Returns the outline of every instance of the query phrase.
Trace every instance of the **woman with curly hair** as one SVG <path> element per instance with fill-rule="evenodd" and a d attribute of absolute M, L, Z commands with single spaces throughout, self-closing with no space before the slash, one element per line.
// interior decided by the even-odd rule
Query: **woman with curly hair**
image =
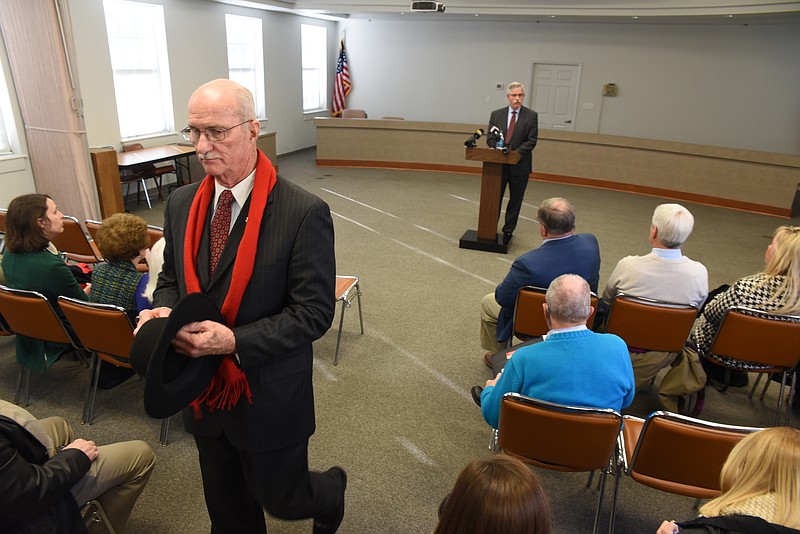
<path fill-rule="evenodd" d="M 474 460 L 465 467 L 457 479 L 453 490 L 440 507 L 440 521 L 434 534 L 551 534 L 551 515 L 549 503 L 542 487 L 531 469 L 519 460 L 503 454 Z"/>
<path fill-rule="evenodd" d="M 656 534 L 672 534 L 685 531 L 721 534 L 745 532 L 753 534 L 799 534 L 800 525 L 800 430 L 789 427 L 776 427 L 762 430 L 748 435 L 733 448 L 721 471 L 721 495 L 700 508 L 701 517 L 688 522 L 664 521 Z"/>

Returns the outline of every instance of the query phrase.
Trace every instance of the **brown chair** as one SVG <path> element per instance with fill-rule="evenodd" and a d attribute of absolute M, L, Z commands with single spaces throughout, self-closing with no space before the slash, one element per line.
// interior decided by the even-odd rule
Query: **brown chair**
<path fill-rule="evenodd" d="M 52 306 L 45 296 L 39 292 L 15 289 L 0 285 L 0 314 L 5 319 L 9 332 L 53 343 L 59 343 L 72 346 L 84 363 L 83 348 L 64 325 Z M 31 369 L 21 366 L 14 403 L 27 406 L 29 402 L 29 393 Z"/>
<path fill-rule="evenodd" d="M 728 308 L 723 316 L 720 326 L 709 349 L 709 354 L 757 363 L 766 368 L 749 370 L 751 372 L 771 374 L 781 373 L 781 386 L 777 403 L 775 425 L 779 426 L 784 406 L 785 410 L 784 416 L 787 424 L 790 411 L 790 400 L 795 392 L 796 384 L 794 379 L 796 370 L 800 361 L 800 316 L 773 314 L 758 310 L 741 306 Z M 726 368 L 726 386 L 729 381 L 729 373 L 735 367 L 730 367 L 715 359 L 706 360 Z M 784 393 L 787 379 L 790 379 L 790 393 L 785 398 Z M 757 379 L 748 397 L 752 398 L 759 381 Z M 766 391 L 766 387 L 761 396 L 762 401 Z"/>
<path fill-rule="evenodd" d="M 367 113 L 362 109 L 344 109 L 341 114 L 341 118 L 367 118 Z"/>
<path fill-rule="evenodd" d="M 137 182 L 137 205 L 139 201 L 140 186 L 144 188 L 145 197 L 149 208 L 152 208 L 145 182 L 146 179 L 153 179 L 156 185 L 159 199 L 163 201 L 162 186 L 163 176 L 166 174 L 177 174 L 175 166 L 171 164 L 161 166 L 157 166 L 152 163 L 141 163 L 143 164 L 133 166 L 130 170 L 135 179 L 130 178 L 127 183 Z M 132 143 L 123 146 L 123 151 L 128 152 L 144 149 L 140 143 Z M 124 179 L 122 183 L 126 183 Z"/>
<path fill-rule="evenodd" d="M 4 209 L 0 208 L 0 233 L 5 233 L 6 231 L 6 223 L 7 209 Z"/>
<path fill-rule="evenodd" d="M 612 301 L 604 332 L 615 334 L 622 338 L 629 347 L 648 351 L 681 352 L 690 333 L 697 315 L 697 307 L 693 305 L 674 303 L 652 299 L 632 296 L 620 292 Z"/>
<path fill-rule="evenodd" d="M 102 256 L 94 242 L 89 240 L 77 219 L 71 216 L 63 216 L 64 229 L 63 232 L 52 239 L 52 243 L 55 245 L 59 252 L 65 255 L 69 259 L 76 262 L 89 263 L 97 263 L 103 261 Z"/>
<path fill-rule="evenodd" d="M 501 402 L 499 426 L 499 446 L 506 453 L 539 468 L 565 472 L 592 472 L 600 469 L 602 473 L 599 494 L 593 529 L 593 534 L 598 531 L 607 473 L 616 474 L 618 451 L 618 440 L 622 425 L 622 415 L 615 410 L 574 407 L 538 400 L 515 393 L 506 393 Z M 618 490 L 619 478 L 615 476 L 614 499 Z M 592 483 L 590 477 L 587 487 Z"/>
<path fill-rule="evenodd" d="M 631 416 L 624 416 L 624 426 L 622 434 L 622 468 L 635 481 L 658 490 L 694 498 L 698 500 L 717 497 L 720 493 L 720 472 L 730 452 L 737 443 L 750 433 L 761 428 L 725 425 L 663 411 L 650 413 L 646 420 Z M 616 499 L 612 504 L 612 527 L 616 504 Z"/>
<path fill-rule="evenodd" d="M 91 425 L 98 384 L 101 362 L 105 362 L 122 368 L 133 369 L 128 356 L 133 340 L 133 326 L 128 315 L 122 307 L 112 305 L 86 302 L 63 296 L 58 296 L 59 305 L 83 347 L 92 353 L 91 374 L 84 409 L 84 424 Z M 166 445 L 170 419 L 162 419 L 160 442 Z"/>
<path fill-rule="evenodd" d="M 342 276 L 336 275 L 336 286 L 335 290 L 336 300 L 342 303 L 340 319 L 334 361 L 334 365 L 338 365 L 340 344 L 342 332 L 345 310 L 351 306 L 353 298 L 357 298 L 361 333 L 363 336 L 364 332 L 361 304 L 361 290 L 359 284 L 359 279 L 355 276 Z"/>
<path fill-rule="evenodd" d="M 163 228 L 158 226 L 152 225 L 148 225 L 147 230 L 151 248 L 159 240 L 163 237 Z"/>
<path fill-rule="evenodd" d="M 521 286 L 517 292 L 512 325 L 512 335 L 508 341 L 508 347 L 512 346 L 514 337 L 523 341 L 545 335 L 549 329 L 544 315 L 543 306 L 545 299 L 546 289 L 533 286 Z M 592 292 L 591 297 L 591 304 L 594 310 L 587 320 L 587 326 L 591 327 L 595 316 L 599 298 Z"/>

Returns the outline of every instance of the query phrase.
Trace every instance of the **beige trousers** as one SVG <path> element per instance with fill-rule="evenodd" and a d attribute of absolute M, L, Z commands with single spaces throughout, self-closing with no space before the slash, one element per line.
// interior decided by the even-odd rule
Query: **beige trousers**
<path fill-rule="evenodd" d="M 496 302 L 494 293 L 489 293 L 481 300 L 481 318 L 480 341 L 483 349 L 494 354 L 506 348 L 506 344 L 497 342 L 497 322 L 502 307 Z"/>
<path fill-rule="evenodd" d="M 80 509 L 91 500 L 98 499 L 117 534 L 123 534 L 130 514 L 139 496 L 149 480 L 155 461 L 154 451 L 146 442 L 137 440 L 111 444 L 98 447 L 99 453 L 86 474 L 70 489 Z M 50 417 L 38 420 L 43 429 L 53 441 L 53 445 L 57 449 L 74 441 L 73 429 L 62 417 Z M 99 532 L 105 530 L 98 525 L 94 524 L 89 528 L 90 532 Z"/>
<path fill-rule="evenodd" d="M 648 384 L 664 368 L 671 365 L 679 353 L 669 352 L 653 351 L 642 353 L 630 353 L 635 382 L 635 387 L 637 391 Z"/>

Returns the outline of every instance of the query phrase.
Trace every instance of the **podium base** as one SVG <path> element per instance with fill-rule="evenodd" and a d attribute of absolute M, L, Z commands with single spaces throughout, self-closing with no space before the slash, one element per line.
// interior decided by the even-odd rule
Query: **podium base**
<path fill-rule="evenodd" d="M 477 231 L 473 230 L 467 230 L 460 239 L 459 244 L 459 248 L 499 253 L 506 254 L 508 250 L 508 244 L 503 244 L 502 239 L 502 235 L 498 235 L 495 240 L 481 238 L 477 237 Z"/>

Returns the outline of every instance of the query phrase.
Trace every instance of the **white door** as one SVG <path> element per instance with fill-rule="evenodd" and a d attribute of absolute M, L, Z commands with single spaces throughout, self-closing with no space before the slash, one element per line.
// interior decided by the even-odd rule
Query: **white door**
<path fill-rule="evenodd" d="M 533 71 L 531 106 L 538 114 L 539 128 L 573 131 L 576 111 L 580 72 L 580 66 L 576 64 L 563 64 L 535 63 Z"/>

